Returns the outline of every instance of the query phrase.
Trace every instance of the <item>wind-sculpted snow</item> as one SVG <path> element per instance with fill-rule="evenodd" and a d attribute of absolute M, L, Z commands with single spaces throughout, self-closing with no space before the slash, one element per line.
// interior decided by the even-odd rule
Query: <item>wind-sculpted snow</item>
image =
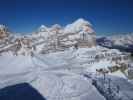
<path fill-rule="evenodd" d="M 34 52 L 32 56 L 26 56 L 18 55 L 16 56 L 7 54 L 0 56 L 0 88 L 5 88 L 3 87 L 9 86 L 20 83 L 24 83 L 26 82 L 30 84 L 38 91 L 48 100 L 88 100 L 88 98 L 92 100 L 105 100 L 103 96 L 101 96 L 97 90 L 92 84 L 92 80 L 96 73 L 99 73 L 95 71 L 103 68 L 108 71 L 108 67 L 114 66 L 117 64 L 113 61 L 109 59 L 114 56 L 118 56 L 122 54 L 122 53 L 117 50 L 113 49 L 111 50 L 103 47 L 97 46 L 98 47 L 88 48 L 80 48 L 76 49 L 74 48 L 70 48 L 64 51 L 57 52 L 45 54 L 41 54 L 35 53 Z M 111 76 L 120 77 L 127 79 L 127 78 L 124 73 L 123 74 L 121 71 L 109 72 L 110 77 Z M 90 78 L 86 78 L 85 75 L 87 74 L 91 75 Z M 96 58 L 97 54 L 98 55 L 102 57 L 98 60 Z M 104 53 L 106 53 L 106 55 L 104 58 Z M 108 55 L 108 54 L 114 54 L 109 56 Z M 100 71 L 99 74 L 97 74 L 101 76 Z"/>
<path fill-rule="evenodd" d="M 19 57 L 11 56 L 7 55 L 9 56 L 0 56 L 0 69 L 1 67 L 0 74 L 0 88 L 1 88 L 11 85 L 18 84 L 16 83 L 28 82 L 32 81 L 35 77 L 34 68 L 32 67 L 34 67 L 31 61 L 30 57 L 18 56 Z"/>
<path fill-rule="evenodd" d="M 53 53 L 45 55 L 38 55 L 34 54 L 34 56 L 11 56 L 7 55 L 3 56 L 0 56 L 0 69 L 1 67 L 0 74 L 0 88 L 5 88 L 3 87 L 14 85 L 20 83 L 24 83 L 26 82 L 32 85 L 38 91 L 48 100 L 88 100 L 88 98 L 92 100 L 105 100 L 104 97 L 99 94 L 99 93 L 91 83 L 91 81 L 86 79 L 86 78 L 79 74 L 73 72 L 73 69 L 74 71 L 75 67 L 70 67 L 75 63 L 71 63 L 71 61 L 73 58 L 72 50 L 69 51 L 56 53 Z"/>
<path fill-rule="evenodd" d="M 64 33 L 76 33 L 82 30 L 82 28 L 83 30 L 85 26 L 89 26 L 90 27 L 91 26 L 90 22 L 86 21 L 85 20 L 81 18 L 82 19 L 79 19 L 73 23 L 66 26 L 64 30 Z M 88 28 L 88 33 L 94 33 L 94 30 L 92 28 Z"/>

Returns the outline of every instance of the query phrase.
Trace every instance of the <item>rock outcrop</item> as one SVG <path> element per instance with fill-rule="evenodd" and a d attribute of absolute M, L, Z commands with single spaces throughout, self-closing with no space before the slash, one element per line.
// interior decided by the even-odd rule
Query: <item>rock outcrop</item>
<path fill-rule="evenodd" d="M 9 33 L 8 28 L 4 25 L 0 25 L 0 39 L 4 39 L 4 38 L 8 37 Z"/>

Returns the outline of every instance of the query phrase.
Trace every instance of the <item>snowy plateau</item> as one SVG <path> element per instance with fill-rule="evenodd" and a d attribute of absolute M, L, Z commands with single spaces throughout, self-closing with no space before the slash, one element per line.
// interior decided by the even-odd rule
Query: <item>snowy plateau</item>
<path fill-rule="evenodd" d="M 132 39 L 133 35 L 131 34 L 119 36 L 105 37 L 97 37 L 95 32 L 92 27 L 91 23 L 81 18 L 74 22 L 63 27 L 57 24 L 49 27 L 42 25 L 34 32 L 30 34 L 21 36 L 11 32 L 5 25 L 0 25 L 0 89 L 10 86 L 22 83 L 28 83 L 40 93 L 47 100 L 133 100 L 133 56 L 132 52 L 121 50 L 121 48 L 116 48 L 115 49 L 116 45 L 128 48 L 128 47 L 133 48 L 133 41 Z"/>

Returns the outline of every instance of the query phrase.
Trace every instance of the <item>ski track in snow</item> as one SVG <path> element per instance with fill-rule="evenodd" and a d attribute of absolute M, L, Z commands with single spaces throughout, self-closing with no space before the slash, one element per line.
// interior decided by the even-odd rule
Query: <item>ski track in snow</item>
<path fill-rule="evenodd" d="M 92 100 L 104 100 L 104 97 L 99 94 L 99 93 L 95 88 L 95 87 L 91 85 L 91 82 L 90 82 L 83 77 L 79 75 L 72 72 L 73 68 L 72 67 L 70 72 L 68 68 L 65 67 L 68 66 L 67 62 L 63 61 L 63 63 L 60 62 L 62 62 L 62 57 L 60 58 L 59 56 L 58 60 L 61 60 L 61 61 L 56 62 L 57 59 L 53 56 L 53 58 L 46 56 L 46 58 L 41 56 L 28 57 L 20 56 L 16 56 L 14 57 L 0 57 L 1 60 L 0 65 L 1 68 L 0 73 L 0 88 L 1 88 L 12 85 L 26 82 L 29 83 L 36 89 L 48 100 L 89 100 L 86 98 L 92 98 Z M 92 95 L 92 94 L 96 94 L 97 95 Z M 9 69 L 12 68 L 11 70 Z"/>

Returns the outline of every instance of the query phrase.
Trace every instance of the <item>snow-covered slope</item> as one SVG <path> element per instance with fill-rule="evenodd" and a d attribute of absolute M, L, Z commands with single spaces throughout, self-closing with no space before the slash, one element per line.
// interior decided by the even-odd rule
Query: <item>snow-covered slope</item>
<path fill-rule="evenodd" d="M 106 69 L 110 66 L 113 66 L 117 64 L 110 59 L 113 57 L 107 57 L 107 58 L 102 56 L 99 61 L 94 58 L 98 55 L 109 54 L 115 54 L 113 55 L 118 56 L 122 53 L 116 50 L 112 50 L 98 46 L 97 47 L 89 48 L 81 48 L 77 49 L 71 48 L 67 50 L 63 51 L 45 54 L 46 55 L 42 54 L 35 53 L 31 56 L 24 56 L 20 55 L 16 56 L 13 55 L 9 56 L 8 54 L 1 56 L 0 57 L 0 69 L 1 67 L 0 74 L 0 88 L 20 83 L 22 83 L 26 82 L 30 84 L 36 89 L 48 100 L 88 100 L 88 98 L 94 100 L 105 100 L 105 99 L 97 90 L 92 84 L 92 80 L 90 77 L 89 79 L 83 76 L 87 73 L 92 74 L 98 73 L 95 71 L 102 68 Z M 110 75 L 117 76 L 125 76 L 120 71 L 112 74 Z"/>
<path fill-rule="evenodd" d="M 88 80 L 81 75 L 76 73 L 72 70 L 76 70 L 75 69 L 72 65 L 74 64 L 70 61 L 73 57 L 70 55 L 73 55 L 72 50 L 68 50 L 70 51 L 63 52 L 53 53 L 45 55 L 36 55 L 32 57 L 30 56 L 11 56 L 7 55 L 3 56 L 0 57 L 0 69 L 1 67 L 0 74 L 0 88 L 20 83 L 26 82 L 30 84 L 36 89 L 48 100 L 88 100 L 88 98 L 95 100 L 105 100 L 103 96 L 102 97 L 93 85 L 92 86 L 91 80 Z M 79 67 L 75 68 L 78 69 L 78 68 Z"/>
<path fill-rule="evenodd" d="M 64 51 L 45 54 L 46 55 L 42 54 L 35 53 L 31 56 L 24 56 L 20 55 L 16 56 L 13 55 L 9 56 L 8 54 L 1 56 L 0 57 L 0 69 L 1 67 L 0 74 L 0 88 L 20 83 L 22 83 L 26 82 L 30 84 L 36 89 L 48 100 L 88 100 L 88 98 L 94 100 L 105 100 L 105 99 L 97 90 L 92 84 L 92 80 L 93 79 L 84 77 L 84 74 L 89 73 L 96 73 L 96 69 L 106 68 L 109 66 L 111 66 L 116 63 L 111 62 L 111 60 L 107 60 L 107 58 L 100 58 L 100 61 L 95 60 L 95 56 L 98 54 L 104 54 L 106 50 L 106 53 L 115 53 L 119 55 L 121 54 L 119 51 L 115 50 L 109 50 L 109 49 L 98 46 L 97 47 L 89 48 L 81 48 L 77 49 L 71 48 L 67 50 Z"/>

